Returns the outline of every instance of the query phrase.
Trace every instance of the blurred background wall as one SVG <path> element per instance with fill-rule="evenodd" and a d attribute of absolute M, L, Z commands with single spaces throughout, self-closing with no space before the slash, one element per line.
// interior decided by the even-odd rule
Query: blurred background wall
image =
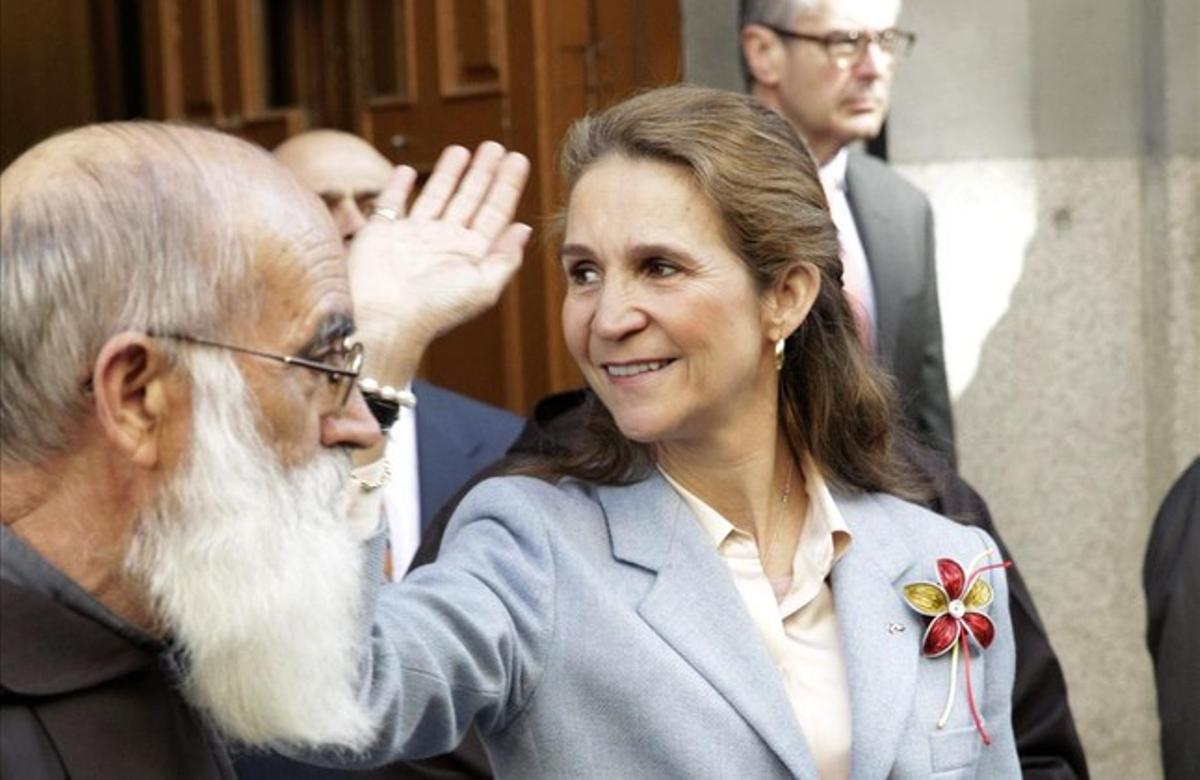
<path fill-rule="evenodd" d="M 908 0 L 900 24 L 918 33 L 918 45 L 898 75 L 887 133 L 889 159 L 931 198 L 937 221 L 939 280 L 948 370 L 955 409 L 961 470 L 990 503 L 997 525 L 1019 561 L 1065 669 L 1074 712 L 1095 776 L 1141 778 L 1159 776 L 1153 679 L 1145 646 L 1141 564 L 1152 516 L 1170 483 L 1200 451 L 1200 6 L 1195 0 L 1009 0 Z M 685 76 L 692 81 L 739 89 L 736 45 L 736 0 L 684 1 Z"/>

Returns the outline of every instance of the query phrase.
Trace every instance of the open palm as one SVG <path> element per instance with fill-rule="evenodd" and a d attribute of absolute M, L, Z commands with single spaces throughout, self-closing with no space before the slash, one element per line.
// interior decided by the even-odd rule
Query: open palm
<path fill-rule="evenodd" d="M 407 351 L 420 351 L 439 335 L 475 317 L 494 305 L 521 262 L 531 228 L 511 221 L 529 173 L 528 159 L 493 142 L 484 142 L 473 156 L 460 145 L 445 149 L 427 183 L 405 215 L 405 206 L 417 176 L 413 168 L 399 167 L 375 203 L 373 216 L 355 238 L 349 252 L 349 276 L 360 332 L 369 348 L 394 337 L 407 340 Z"/>

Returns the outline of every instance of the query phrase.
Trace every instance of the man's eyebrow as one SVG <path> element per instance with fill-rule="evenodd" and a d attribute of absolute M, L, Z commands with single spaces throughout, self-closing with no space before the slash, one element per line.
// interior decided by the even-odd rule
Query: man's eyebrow
<path fill-rule="evenodd" d="M 345 313 L 340 312 L 329 314 L 321 320 L 314 335 L 296 352 L 297 356 L 307 356 L 319 354 L 332 345 L 340 345 L 343 340 L 355 333 L 355 325 L 352 317 Z"/>

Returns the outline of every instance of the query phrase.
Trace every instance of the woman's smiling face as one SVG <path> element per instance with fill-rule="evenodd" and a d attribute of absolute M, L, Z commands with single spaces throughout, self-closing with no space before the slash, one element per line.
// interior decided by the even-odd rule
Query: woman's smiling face
<path fill-rule="evenodd" d="M 745 414 L 773 413 L 777 379 L 764 305 L 749 269 L 724 241 L 721 216 L 681 165 L 649 160 L 636 160 L 613 154 L 591 165 L 576 183 L 569 200 L 561 260 L 567 279 L 562 322 L 567 345 L 590 386 L 609 410 L 624 436 L 639 442 L 701 441 L 737 427 Z"/>

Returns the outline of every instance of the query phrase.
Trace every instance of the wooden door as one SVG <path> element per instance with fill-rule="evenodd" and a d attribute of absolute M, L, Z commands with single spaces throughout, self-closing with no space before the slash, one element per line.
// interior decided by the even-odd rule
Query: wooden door
<path fill-rule="evenodd" d="M 678 0 L 87 0 L 45 0 L 38 15 L 18 11 L 19 2 L 3 2 L 5 82 L 2 152 L 8 160 L 25 145 L 66 125 L 95 120 L 143 117 L 209 124 L 271 148 L 299 130 L 329 126 L 361 134 L 391 159 L 427 172 L 446 143 L 474 146 L 489 137 L 527 154 L 533 162 L 531 181 L 517 217 L 536 228 L 525 264 L 494 310 L 439 340 L 428 352 L 421 373 L 434 382 L 524 414 L 545 394 L 579 385 L 580 380 L 564 346 L 558 319 L 563 280 L 545 227 L 563 199 L 555 164 L 558 143 L 572 120 L 646 85 L 674 82 L 680 77 L 681 26 Z M 47 14 L 57 20 L 53 48 L 67 54 L 49 56 L 39 24 Z M 63 97 L 58 103 L 23 99 L 30 94 Z"/>

